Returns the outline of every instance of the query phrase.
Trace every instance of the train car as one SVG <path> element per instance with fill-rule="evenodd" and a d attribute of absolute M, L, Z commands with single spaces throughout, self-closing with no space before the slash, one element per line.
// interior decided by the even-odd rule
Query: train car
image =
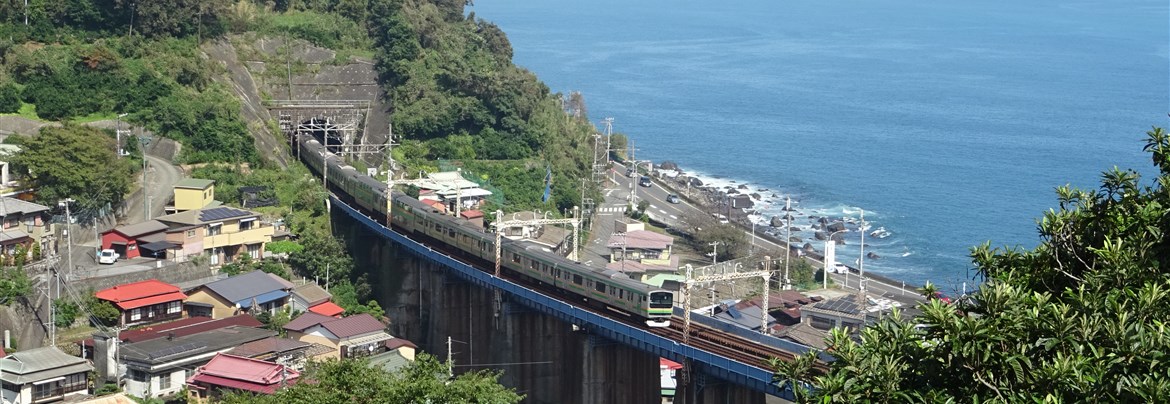
<path fill-rule="evenodd" d="M 501 242 L 501 268 L 579 297 L 586 303 L 602 306 L 644 319 L 646 324 L 653 327 L 667 327 L 672 316 L 673 304 L 672 292 L 636 281 L 617 271 L 597 269 L 570 260 L 534 243 L 503 238 Z M 401 193 L 393 192 L 393 226 L 407 233 L 422 236 L 452 247 L 461 254 L 492 262 L 496 259 L 495 235 L 475 226 L 469 226 L 467 221 L 437 212 L 433 207 Z M 330 186 L 342 191 L 347 199 L 368 212 L 384 216 L 386 212 L 387 188 L 385 184 L 347 166 L 317 141 L 305 135 L 298 140 L 302 149 L 300 158 L 316 172 L 328 171 L 327 179 Z"/>

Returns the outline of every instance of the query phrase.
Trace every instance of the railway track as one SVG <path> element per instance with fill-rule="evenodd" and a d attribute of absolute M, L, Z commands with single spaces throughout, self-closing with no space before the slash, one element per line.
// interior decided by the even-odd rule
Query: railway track
<path fill-rule="evenodd" d="M 693 322 L 690 327 L 690 338 L 684 338 L 683 324 L 684 319 L 677 316 L 673 317 L 669 327 L 661 328 L 648 327 L 639 319 L 593 304 L 586 299 L 565 292 L 505 269 L 501 277 L 509 281 L 557 298 L 578 307 L 668 339 L 723 356 L 736 361 L 770 371 L 767 361 L 773 357 L 788 361 L 793 360 L 796 355 L 790 352 L 767 346 Z M 477 257 L 465 255 L 459 250 L 444 243 L 436 242 L 427 237 L 407 232 L 402 234 L 406 237 L 440 251 L 456 260 L 486 273 L 494 273 L 494 264 Z M 827 369 L 827 365 L 818 361 L 817 367 L 823 370 Z"/>

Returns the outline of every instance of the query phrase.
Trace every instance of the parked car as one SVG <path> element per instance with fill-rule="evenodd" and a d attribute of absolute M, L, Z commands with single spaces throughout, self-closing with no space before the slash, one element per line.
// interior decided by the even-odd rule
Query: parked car
<path fill-rule="evenodd" d="M 120 255 L 112 249 L 106 249 L 100 251 L 98 255 L 97 260 L 99 264 L 112 264 L 116 263 Z"/>
<path fill-rule="evenodd" d="M 665 200 L 669 203 L 677 204 L 681 202 L 677 194 L 668 194 Z"/>
<path fill-rule="evenodd" d="M 632 167 L 630 167 L 626 169 L 626 174 L 624 174 L 628 177 L 632 177 L 634 173 L 634 168 Z"/>
<path fill-rule="evenodd" d="M 639 185 L 643 187 L 651 187 L 652 183 L 650 177 L 646 176 L 642 176 L 639 181 Z"/>

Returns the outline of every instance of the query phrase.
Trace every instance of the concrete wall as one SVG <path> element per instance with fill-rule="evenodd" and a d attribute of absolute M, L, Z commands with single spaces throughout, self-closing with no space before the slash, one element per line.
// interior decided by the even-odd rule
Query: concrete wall
<path fill-rule="evenodd" d="M 91 288 L 96 291 L 122 284 L 154 279 L 167 283 L 175 284 L 208 278 L 216 274 L 206 264 L 201 266 L 189 261 L 180 263 L 167 262 L 166 266 L 128 273 L 108 276 L 85 279 L 82 288 L 87 290 Z"/>

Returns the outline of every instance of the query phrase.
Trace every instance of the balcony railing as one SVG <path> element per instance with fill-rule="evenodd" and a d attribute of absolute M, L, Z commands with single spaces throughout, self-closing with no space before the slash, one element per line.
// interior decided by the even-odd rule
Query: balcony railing
<path fill-rule="evenodd" d="M 203 246 L 205 249 L 239 245 L 252 244 L 271 241 L 271 237 L 274 233 L 274 227 L 270 225 L 261 225 L 251 229 L 228 233 L 224 233 L 204 237 Z"/>

